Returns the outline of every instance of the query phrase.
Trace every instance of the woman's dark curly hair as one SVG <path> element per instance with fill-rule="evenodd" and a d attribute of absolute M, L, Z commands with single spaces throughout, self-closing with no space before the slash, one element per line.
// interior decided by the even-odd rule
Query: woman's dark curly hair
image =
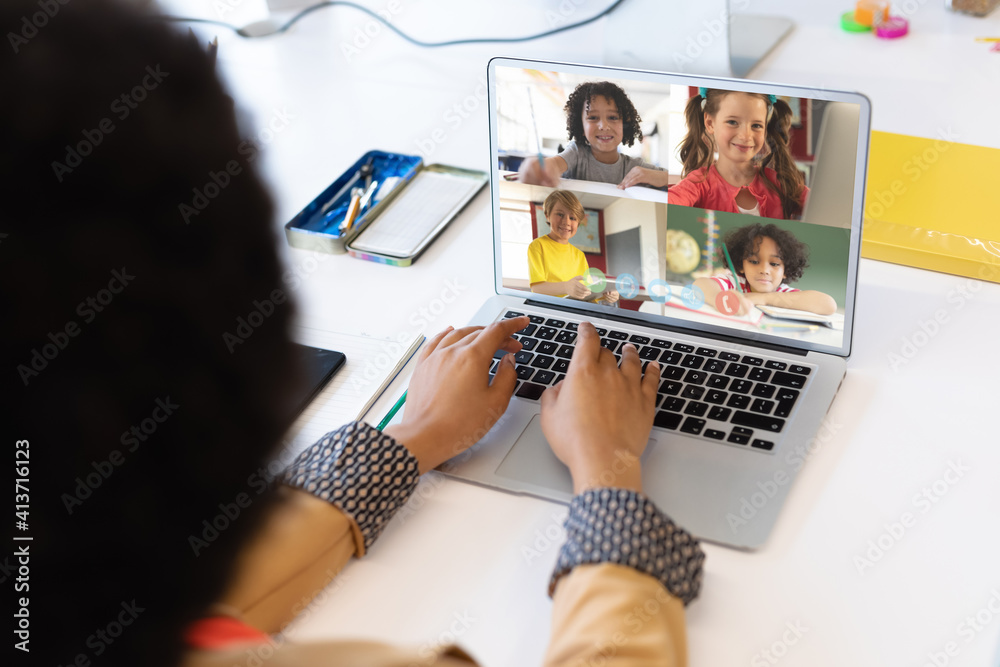
<path fill-rule="evenodd" d="M 273 496 L 259 471 L 280 443 L 299 373 L 288 331 L 294 310 L 290 302 L 271 306 L 267 318 L 248 335 L 239 334 L 239 321 L 285 286 L 276 248 L 272 201 L 244 150 L 232 100 L 215 76 L 211 59 L 193 39 L 119 0 L 52 3 L 59 15 L 29 32 L 25 20 L 43 21 L 37 0 L 5 0 L 0 6 L 1 34 L 29 35 L 0 54 L 0 193 L 5 204 L 0 227 L 0 351 L 4 411 L 0 426 L 9 456 L 16 440 L 27 440 L 30 462 L 30 537 L 30 592 L 30 664 L 79 664 L 78 655 L 103 666 L 165 667 L 181 660 L 183 628 L 216 600 L 229 582 L 239 549 L 262 522 Z M 226 170 L 228 178 L 198 215 L 186 218 L 180 205 L 190 205 Z M 139 102 L 129 110 L 119 101 L 124 93 Z M 249 506 L 234 505 L 241 493 L 253 499 Z"/>
<path fill-rule="evenodd" d="M 566 126 L 569 138 L 581 145 L 589 145 L 583 128 L 582 115 L 593 97 L 602 96 L 614 102 L 623 121 L 623 132 L 622 143 L 631 147 L 636 140 L 641 141 L 643 136 L 640 128 L 641 118 L 625 91 L 616 84 L 606 81 L 580 83 L 570 95 L 564 107 L 567 118 Z"/>
<path fill-rule="evenodd" d="M 735 229 L 726 234 L 723 241 L 738 272 L 742 275 L 740 268 L 745 260 L 754 255 L 760 247 L 761 238 L 770 237 L 778 247 L 784 267 L 783 283 L 791 283 L 802 277 L 804 271 L 808 266 L 809 247 L 801 242 L 790 232 L 772 223 L 767 224 L 756 223 Z M 726 265 L 726 258 L 721 245 L 718 251 L 718 258 L 721 265 Z"/>

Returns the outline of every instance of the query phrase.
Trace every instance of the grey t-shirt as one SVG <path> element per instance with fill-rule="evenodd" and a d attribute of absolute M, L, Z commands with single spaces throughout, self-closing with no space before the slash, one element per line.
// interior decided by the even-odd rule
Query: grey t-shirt
<path fill-rule="evenodd" d="M 558 156 L 564 159 L 567 165 L 567 170 L 562 174 L 562 178 L 569 178 L 607 183 L 618 185 L 630 170 L 637 166 L 658 170 L 662 169 L 641 159 L 619 153 L 617 163 L 607 164 L 598 161 L 593 155 L 589 146 L 579 146 L 572 139 Z"/>

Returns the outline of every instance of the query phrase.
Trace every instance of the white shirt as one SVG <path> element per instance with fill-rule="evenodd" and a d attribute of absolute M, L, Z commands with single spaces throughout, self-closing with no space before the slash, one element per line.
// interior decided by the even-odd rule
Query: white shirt
<path fill-rule="evenodd" d="M 741 207 L 737 204 L 736 206 L 739 213 L 757 216 L 761 216 L 759 203 L 758 201 L 752 209 L 746 209 Z"/>

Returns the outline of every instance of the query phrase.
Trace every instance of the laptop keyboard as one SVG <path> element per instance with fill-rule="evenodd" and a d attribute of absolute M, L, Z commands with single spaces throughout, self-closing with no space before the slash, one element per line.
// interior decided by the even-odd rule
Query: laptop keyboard
<path fill-rule="evenodd" d="M 668 338 L 629 333 L 605 327 L 596 327 L 602 346 L 614 353 L 620 362 L 623 345 L 628 341 L 636 347 L 645 370 L 649 361 L 657 361 L 662 369 L 653 426 L 759 451 L 772 451 L 814 367 L 787 363 L 756 354 L 745 354 L 717 347 L 683 343 Z M 515 356 L 518 379 L 515 396 L 528 400 L 538 400 L 546 388 L 557 383 L 565 377 L 576 339 L 578 323 L 529 313 L 530 324 L 514 335 L 524 346 Z M 497 351 L 489 369 L 491 377 L 505 352 Z M 525 313 L 506 311 L 504 318 L 518 317 Z"/>

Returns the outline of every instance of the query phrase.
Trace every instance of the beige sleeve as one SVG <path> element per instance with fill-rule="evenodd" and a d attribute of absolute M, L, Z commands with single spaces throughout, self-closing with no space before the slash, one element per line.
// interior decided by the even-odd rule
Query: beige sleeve
<path fill-rule="evenodd" d="M 476 664 L 465 652 L 454 646 L 418 650 L 372 642 L 338 641 L 291 643 L 278 633 L 305 608 L 313 598 L 327 586 L 353 555 L 362 555 L 364 541 L 356 524 L 345 514 L 328 502 L 295 488 L 278 486 L 281 499 L 261 530 L 239 557 L 234 580 L 217 606 L 254 627 L 275 635 L 269 643 L 260 645 L 246 644 L 236 649 L 191 651 L 185 656 L 184 667 L 294 667 L 331 666 L 411 667 L 415 665 L 441 667 L 469 667 Z"/>
<path fill-rule="evenodd" d="M 583 664 L 600 664 L 609 667 L 681 667 L 687 665 L 687 652 L 684 607 L 681 600 L 671 595 L 657 579 L 625 566 L 607 563 L 578 566 L 559 580 L 553 598 L 552 635 L 544 663 L 545 667 L 577 666 Z"/>
<path fill-rule="evenodd" d="M 243 550 L 238 558 L 233 579 L 218 605 L 238 612 L 245 622 L 267 633 L 278 632 L 299 614 L 309 602 L 329 584 L 353 555 L 363 553 L 363 542 L 356 524 L 335 506 L 304 491 L 279 485 L 275 492 L 281 494 L 281 499 L 259 532 Z"/>

